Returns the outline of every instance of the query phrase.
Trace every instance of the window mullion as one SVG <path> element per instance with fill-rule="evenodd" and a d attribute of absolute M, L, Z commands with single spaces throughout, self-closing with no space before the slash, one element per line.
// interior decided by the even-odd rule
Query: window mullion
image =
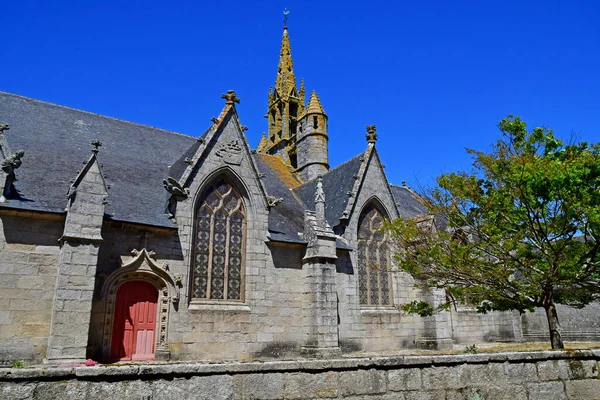
<path fill-rule="evenodd" d="M 370 240 L 366 240 L 365 256 L 365 260 L 367 284 L 366 288 L 367 292 L 367 303 L 368 305 L 372 305 L 370 280 L 371 279 L 371 275 L 370 271 L 371 267 L 370 260 Z"/>
<path fill-rule="evenodd" d="M 376 256 L 378 268 L 377 271 L 377 277 L 378 297 L 378 305 L 382 305 L 382 292 L 381 287 L 382 289 L 381 278 L 381 269 L 382 267 L 380 263 L 381 258 L 380 257 L 380 248 L 379 243 L 377 243 L 376 250 Z"/>
<path fill-rule="evenodd" d="M 230 238 L 230 215 L 227 216 L 226 225 L 225 250 L 224 274 L 224 290 L 223 292 L 224 300 L 228 300 L 228 284 L 229 272 L 228 274 L 229 266 L 229 254 L 230 242 L 229 244 Z"/>
<path fill-rule="evenodd" d="M 211 298 L 212 275 L 213 257 L 214 237 L 215 213 L 212 211 L 210 219 L 210 226 L 209 245 L 208 264 L 207 287 L 207 291 L 206 298 L 209 299 Z"/>

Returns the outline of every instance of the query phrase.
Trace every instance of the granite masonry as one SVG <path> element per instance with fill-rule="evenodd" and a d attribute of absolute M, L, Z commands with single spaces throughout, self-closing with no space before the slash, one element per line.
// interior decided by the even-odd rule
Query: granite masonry
<path fill-rule="evenodd" d="M 574 352 L 529 352 L 442 356 L 419 356 L 334 359 L 211 364 L 180 364 L 10 369 L 0 370 L 0 397 L 15 399 L 98 399 L 113 398 L 137 400 L 142 399 L 181 399 L 232 400 L 236 399 L 277 400 L 341 399 L 364 400 L 370 399 L 397 400 L 596 400 L 600 397 L 599 352 L 595 350 Z"/>
<path fill-rule="evenodd" d="M 275 86 L 269 90 L 267 110 L 268 129 L 255 150 L 250 147 L 236 109 L 240 101 L 234 91 L 224 92 L 222 109 L 200 136 L 183 135 L 6 93 L 0 95 L 0 361 L 24 360 L 28 363 L 78 363 L 90 358 L 103 362 L 146 361 L 250 360 L 267 357 L 335 357 L 351 351 L 384 351 L 414 347 L 437 348 L 499 340 L 516 341 L 545 338 L 546 326 L 538 313 L 520 315 L 512 313 L 475 314 L 471 309 L 455 309 L 427 318 L 401 314 L 397 306 L 418 299 L 444 302 L 445 292 L 423 290 L 410 275 L 397 270 L 392 261 L 393 245 L 379 228 L 385 219 L 422 217 L 425 211 L 418 196 L 407 186 L 389 184 L 377 150 L 377 126 L 367 126 L 365 150 L 335 168 L 330 168 L 328 116 L 316 92 L 307 97 L 303 80 L 297 86 L 287 26 L 283 35 Z M 392 368 L 374 365 L 366 369 L 357 365 L 320 372 L 289 372 L 269 375 L 278 398 L 304 381 L 334 398 L 368 395 L 339 389 L 337 383 L 348 381 L 351 388 L 363 380 L 384 393 L 403 387 Z M 250 370 L 235 376 L 226 371 L 210 377 L 172 376 L 182 389 L 222 382 L 223 393 L 244 393 L 246 385 L 258 385 L 263 373 Z M 600 328 L 596 305 L 583 310 L 563 309 L 566 339 L 598 339 Z M 65 386 L 50 381 L 23 385 L 34 393 L 44 384 L 97 396 L 104 390 L 90 379 L 79 389 L 78 369 L 65 371 Z M 523 388 L 560 386 L 569 393 L 568 383 L 537 382 L 533 374 Z M 160 392 L 160 379 L 151 384 L 135 381 L 151 394 Z M 417 369 L 410 373 L 427 376 L 429 369 Z"/>

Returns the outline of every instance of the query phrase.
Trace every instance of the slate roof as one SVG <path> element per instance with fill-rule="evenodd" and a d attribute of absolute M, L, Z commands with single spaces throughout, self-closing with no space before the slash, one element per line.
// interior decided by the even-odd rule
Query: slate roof
<path fill-rule="evenodd" d="M 268 226 L 270 239 L 276 241 L 282 241 L 300 243 L 306 243 L 297 233 L 304 233 L 304 210 L 308 208 L 302 201 L 291 189 L 301 183 L 288 169 L 283 161 L 280 157 L 263 154 L 255 154 L 254 156 L 260 173 L 265 175 L 262 180 L 268 195 L 282 200 L 280 203 L 270 209 Z"/>
<path fill-rule="evenodd" d="M 0 123 L 10 124 L 10 130 L 4 133 L 12 151 L 25 150 L 22 166 L 16 170 L 17 180 L 15 186 L 21 197 L 16 199 L 10 199 L 0 207 L 63 213 L 67 204 L 67 194 L 70 184 L 91 154 L 91 140 L 99 139 L 103 144 L 98 155 L 109 188 L 109 203 L 106 209 L 106 217 L 110 219 L 155 226 L 174 227 L 166 212 L 168 195 L 161 182 L 169 176 L 179 179 L 187 167 L 186 158 L 193 158 L 200 144 L 197 138 L 11 94 L 0 92 Z M 271 240 L 305 244 L 300 234 L 304 231 L 304 209 L 314 210 L 314 196 L 316 189 L 316 180 L 303 183 L 290 171 L 279 157 L 255 153 L 254 158 L 267 194 L 284 200 L 269 211 L 269 236 Z M 323 179 L 326 201 L 326 218 L 332 227 L 337 225 L 349 199 L 348 194 L 352 189 L 361 166 L 362 153 L 324 174 Z M 423 214 L 425 209 L 409 189 L 391 184 L 391 189 L 403 218 Z"/>
<path fill-rule="evenodd" d="M 20 195 L 21 199 L 12 199 L 0 205 L 4 207 L 53 212 L 63 212 L 67 204 L 67 194 L 70 184 L 91 154 L 91 141 L 97 139 L 103 144 L 98 155 L 109 188 L 109 202 L 106 211 L 108 217 L 117 220 L 159 226 L 173 227 L 165 212 L 167 195 L 161 181 L 169 175 L 168 167 L 182 157 L 195 142 L 196 138 L 32 99 L 0 91 L 0 122 L 10 124 L 10 130 L 4 132 L 12 151 L 25 150 L 22 166 L 15 171 L 18 181 L 14 184 Z"/>
<path fill-rule="evenodd" d="M 194 156 L 198 150 L 201 144 L 200 140 L 206 137 L 211 128 L 208 128 L 185 152 L 174 164 L 169 167 L 169 176 L 177 180 L 180 180 L 189 165 L 186 163 L 186 159 L 191 160 Z"/>
<path fill-rule="evenodd" d="M 426 214 L 427 209 L 419 200 L 416 194 L 406 187 L 391 184 L 390 188 L 398 209 L 399 217 L 404 218 L 410 218 Z"/>
<path fill-rule="evenodd" d="M 326 205 L 325 210 L 325 215 L 330 226 L 334 227 L 338 225 L 340 217 L 345 209 L 349 199 L 348 192 L 352 191 L 355 181 L 355 177 L 359 172 L 362 163 L 361 159 L 365 155 L 362 153 L 344 163 L 332 169 L 323 175 L 323 187 L 325 194 Z M 316 179 L 303 184 L 293 190 L 306 205 L 307 209 L 314 210 L 314 197 L 317 183 Z"/>

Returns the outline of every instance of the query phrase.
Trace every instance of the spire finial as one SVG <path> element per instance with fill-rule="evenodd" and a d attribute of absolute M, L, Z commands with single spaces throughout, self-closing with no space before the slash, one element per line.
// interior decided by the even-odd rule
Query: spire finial
<path fill-rule="evenodd" d="M 323 179 L 321 174 L 317 178 L 317 185 L 315 195 L 315 209 L 317 221 L 323 224 L 326 220 L 325 215 L 325 194 L 323 188 Z"/>
<path fill-rule="evenodd" d="M 368 143 L 370 143 L 374 144 L 377 140 L 376 125 L 368 125 L 366 128 L 367 132 L 366 136 Z"/>
<path fill-rule="evenodd" d="M 240 99 L 237 97 L 236 92 L 232 90 L 227 90 L 229 91 L 225 94 L 223 94 L 222 93 L 221 98 L 226 99 L 226 104 L 228 104 L 232 105 L 235 103 L 240 103 Z"/>
<path fill-rule="evenodd" d="M 284 18 L 284 29 L 287 29 L 287 24 L 288 16 L 290 12 L 290 11 L 286 9 L 288 8 L 284 8 L 283 14 Z"/>
<path fill-rule="evenodd" d="M 320 174 L 317 178 L 317 185 L 315 195 L 315 203 L 325 203 L 325 196 L 323 188 L 323 179 L 321 175 Z"/>
<path fill-rule="evenodd" d="M 103 146 L 102 145 L 102 143 L 98 140 L 96 139 L 91 142 L 92 147 L 93 145 L 92 153 L 97 154 L 99 151 L 99 147 Z"/>

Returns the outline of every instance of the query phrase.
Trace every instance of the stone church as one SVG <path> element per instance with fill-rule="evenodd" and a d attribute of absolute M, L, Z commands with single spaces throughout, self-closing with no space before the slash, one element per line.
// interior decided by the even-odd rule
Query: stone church
<path fill-rule="evenodd" d="M 444 301 L 444 293 L 420 290 L 411 276 L 393 268 L 393 245 L 379 228 L 385 219 L 420 217 L 426 211 L 410 188 L 389 183 L 378 154 L 376 126 L 367 126 L 365 150 L 337 167 L 329 166 L 328 151 L 328 115 L 315 91 L 308 95 L 302 81 L 298 87 L 292 60 L 288 28 L 284 29 L 275 84 L 267 99 L 268 131 L 254 150 L 250 147 L 235 108 L 240 101 L 233 90 L 223 94 L 224 108 L 200 137 L 192 137 L 6 93 L 0 95 L 0 362 L 21 359 L 30 362 L 77 362 L 90 358 L 101 361 L 160 360 L 252 359 L 261 357 L 332 356 L 347 352 L 379 352 L 412 347 L 444 348 L 456 344 L 544 336 L 546 328 L 538 317 L 506 313 L 477 314 L 471 309 L 458 309 L 426 318 L 402 314 L 396 306 L 417 299 Z M 596 335 L 597 325 L 574 314 L 562 322 L 568 332 L 571 317 L 573 335 Z"/>

